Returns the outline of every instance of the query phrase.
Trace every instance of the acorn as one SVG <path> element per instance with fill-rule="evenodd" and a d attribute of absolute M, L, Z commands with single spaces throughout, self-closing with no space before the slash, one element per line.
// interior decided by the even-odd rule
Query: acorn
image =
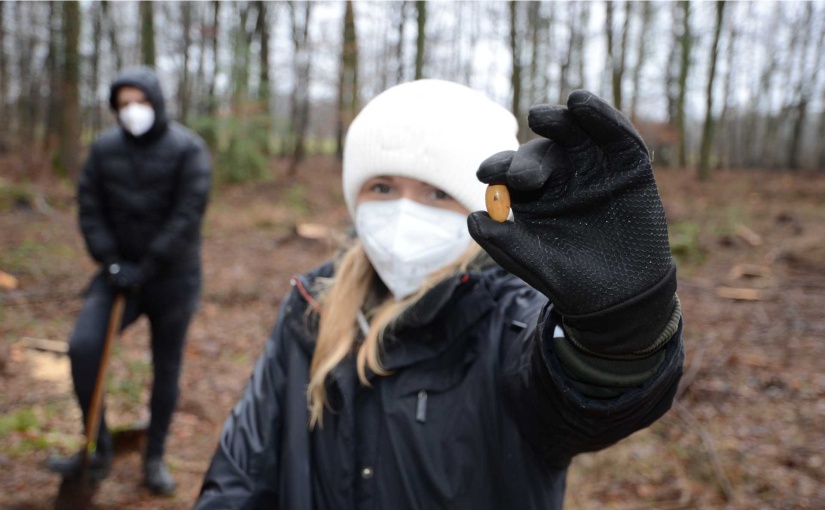
<path fill-rule="evenodd" d="M 487 187 L 486 194 L 486 205 L 487 211 L 492 219 L 499 222 L 503 222 L 509 217 L 511 202 L 509 191 L 505 185 L 501 184 L 491 184 Z"/>

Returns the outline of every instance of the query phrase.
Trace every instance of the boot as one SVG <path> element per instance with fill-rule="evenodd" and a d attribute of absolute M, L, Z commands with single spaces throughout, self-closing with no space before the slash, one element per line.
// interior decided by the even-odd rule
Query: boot
<path fill-rule="evenodd" d="M 145 484 L 154 494 L 168 496 L 172 495 L 176 488 L 176 484 L 169 471 L 167 466 L 161 457 L 147 458 L 144 462 L 144 470 Z"/>
<path fill-rule="evenodd" d="M 51 471 L 60 474 L 66 478 L 77 478 L 80 474 L 82 452 L 78 452 L 70 456 L 53 456 L 46 460 L 46 467 Z M 113 458 L 112 453 L 98 452 L 90 454 L 87 466 L 88 472 L 91 477 L 96 480 L 104 480 L 109 474 Z"/>

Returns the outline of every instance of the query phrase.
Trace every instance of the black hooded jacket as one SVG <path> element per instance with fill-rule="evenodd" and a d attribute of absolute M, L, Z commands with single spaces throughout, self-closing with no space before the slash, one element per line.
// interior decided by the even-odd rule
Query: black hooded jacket
<path fill-rule="evenodd" d="M 156 73 L 149 68 L 139 67 L 124 71 L 111 85 L 110 102 L 114 110 L 117 91 L 124 86 L 133 86 L 144 92 L 154 108 L 155 120 L 149 131 L 140 137 L 135 137 L 119 126 L 113 127 L 99 136 L 92 146 L 80 178 L 78 194 L 80 226 L 88 249 L 93 258 L 105 265 L 119 260 L 138 263 L 147 278 L 159 277 L 177 270 L 200 265 L 201 223 L 209 195 L 211 167 L 209 152 L 203 140 L 191 131 L 167 119 L 162 91 Z"/>
<path fill-rule="evenodd" d="M 455 276 L 441 283 L 403 316 L 386 338 L 382 362 L 391 375 L 370 377 L 372 389 L 359 384 L 351 355 L 334 368 L 326 387 L 329 405 L 323 416 L 323 427 L 310 431 L 306 395 L 309 369 L 317 333 L 317 319 L 308 314 L 315 278 L 332 276 L 333 268 L 330 263 L 307 276 L 294 278 L 294 289 L 282 305 L 276 326 L 241 398 L 226 421 L 195 510 L 269 509 L 292 510 L 367 510 L 555 510 L 563 506 L 567 465 L 575 454 L 602 449 L 657 420 L 670 407 L 683 369 L 682 324 L 663 348 L 663 361 L 644 383 L 609 400 L 584 396 L 566 375 L 555 349 L 562 336 L 547 298 L 497 266 Z"/>

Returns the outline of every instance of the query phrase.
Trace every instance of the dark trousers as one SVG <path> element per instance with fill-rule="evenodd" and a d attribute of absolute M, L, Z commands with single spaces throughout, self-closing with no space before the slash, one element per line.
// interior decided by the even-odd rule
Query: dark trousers
<path fill-rule="evenodd" d="M 139 291 L 128 293 L 122 326 L 124 330 L 144 313 L 151 323 L 151 344 L 153 371 L 153 381 L 150 406 L 151 419 L 147 435 L 147 458 L 162 456 L 168 431 L 179 394 L 179 383 L 186 332 L 192 316 L 197 307 L 201 284 L 200 268 L 196 267 L 145 284 Z M 69 343 L 69 353 L 75 392 L 86 422 L 103 348 L 108 321 L 116 291 L 108 283 L 104 274 L 98 274 L 93 279 L 87 291 L 84 304 Z M 98 437 L 97 450 L 103 453 L 110 453 L 113 445 L 111 436 L 102 415 Z"/>

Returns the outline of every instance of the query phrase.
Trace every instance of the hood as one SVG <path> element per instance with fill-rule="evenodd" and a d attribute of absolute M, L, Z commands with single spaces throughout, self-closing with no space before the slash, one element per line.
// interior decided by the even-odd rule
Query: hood
<path fill-rule="evenodd" d="M 116 111 L 116 104 L 115 100 L 117 92 L 122 86 L 130 86 L 138 88 L 144 92 L 152 105 L 155 112 L 155 121 L 151 129 L 140 138 L 153 138 L 164 131 L 168 125 L 168 120 L 165 108 L 165 101 L 161 86 L 156 72 L 150 67 L 141 66 L 129 68 L 123 71 L 115 81 L 111 84 L 109 100 L 112 109 Z"/>

